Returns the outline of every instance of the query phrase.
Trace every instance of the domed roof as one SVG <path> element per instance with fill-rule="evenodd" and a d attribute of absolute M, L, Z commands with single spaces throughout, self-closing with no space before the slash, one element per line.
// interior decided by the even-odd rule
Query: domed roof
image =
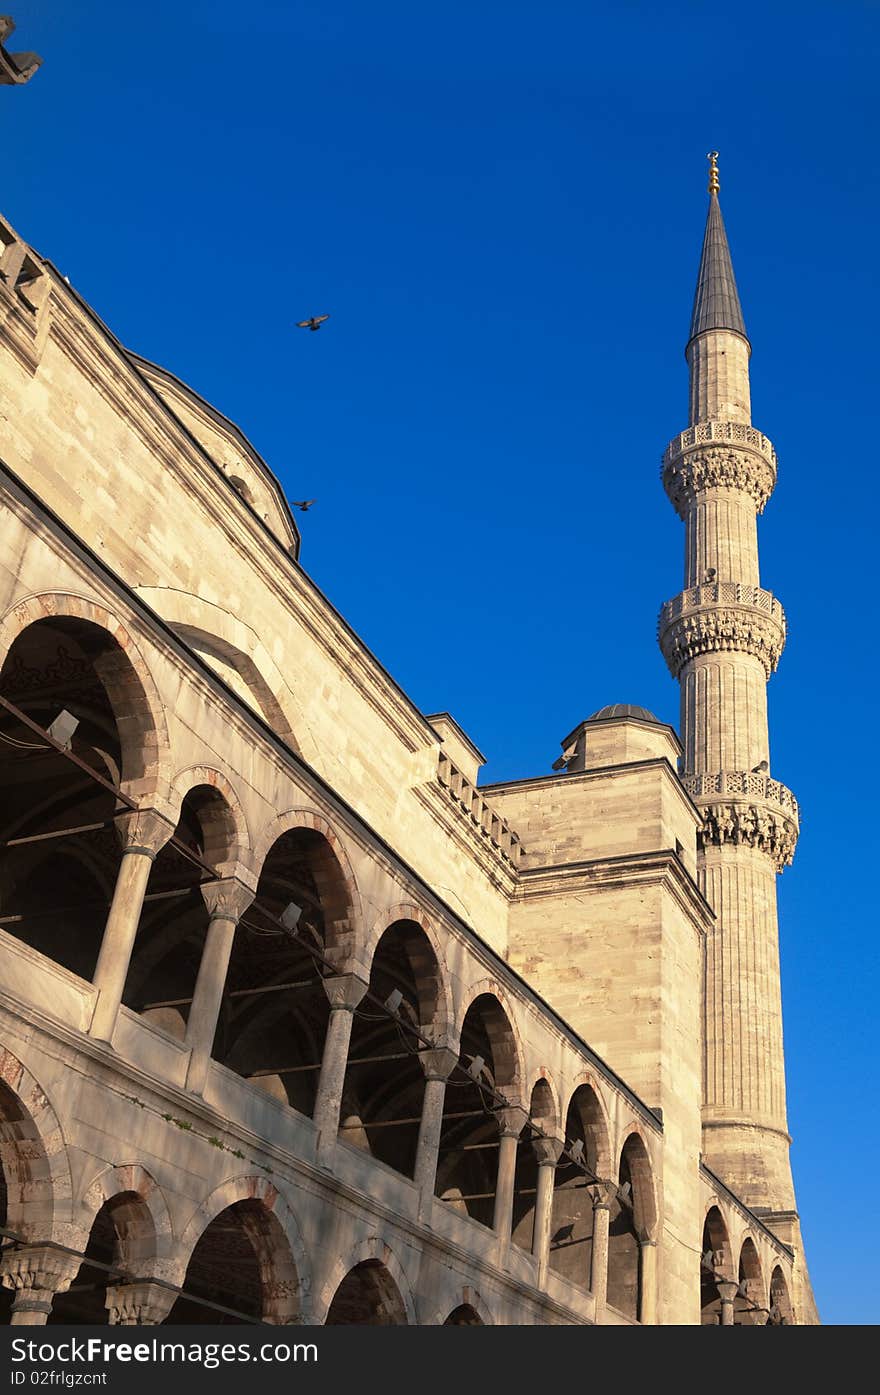
<path fill-rule="evenodd" d="M 623 704 L 619 703 L 606 706 L 593 713 L 587 720 L 589 722 L 619 718 L 634 718 L 659 724 L 659 719 L 652 713 L 643 707 L 631 704 Z"/>

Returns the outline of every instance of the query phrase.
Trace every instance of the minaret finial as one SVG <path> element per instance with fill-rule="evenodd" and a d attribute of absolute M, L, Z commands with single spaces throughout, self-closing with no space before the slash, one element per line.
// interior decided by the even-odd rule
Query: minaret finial
<path fill-rule="evenodd" d="M 712 151 L 707 154 L 707 158 L 710 163 L 708 189 L 709 194 L 718 194 L 720 190 L 720 182 L 717 162 L 719 153 L 718 151 Z"/>

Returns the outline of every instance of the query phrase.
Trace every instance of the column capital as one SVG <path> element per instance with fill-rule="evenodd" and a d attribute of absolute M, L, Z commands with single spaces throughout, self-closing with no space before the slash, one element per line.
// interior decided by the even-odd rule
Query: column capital
<path fill-rule="evenodd" d="M 733 1280 L 716 1280 L 716 1284 L 722 1303 L 733 1303 L 739 1292 L 739 1283 Z"/>
<path fill-rule="evenodd" d="M 457 1052 L 445 1047 L 432 1047 L 420 1050 L 418 1056 L 427 1080 L 447 1080 L 452 1071 L 458 1063 L 459 1057 Z"/>
<path fill-rule="evenodd" d="M 115 816 L 114 822 L 124 853 L 137 852 L 154 859 L 173 835 L 175 828 L 175 824 L 153 807 L 127 810 Z"/>
<path fill-rule="evenodd" d="M 252 903 L 257 889 L 237 877 L 226 877 L 200 884 L 200 891 L 209 912 L 209 920 L 222 919 L 236 923 Z"/>
<path fill-rule="evenodd" d="M 555 1166 L 558 1162 L 564 1148 L 564 1139 L 552 1136 L 543 1135 L 532 1139 L 532 1145 L 539 1167 L 546 1166 Z"/>
<path fill-rule="evenodd" d="M 321 981 L 332 1011 L 339 1010 L 353 1012 L 361 1001 L 368 989 L 369 983 L 355 974 L 349 973 L 324 977 Z"/>
<path fill-rule="evenodd" d="M 618 1189 L 616 1183 L 610 1180 L 601 1179 L 587 1186 L 592 1203 L 594 1211 L 601 1210 L 610 1211 L 612 1205 L 616 1199 Z"/>
<path fill-rule="evenodd" d="M 170 1312 L 178 1296 L 177 1291 L 172 1287 L 148 1280 L 107 1286 L 105 1302 L 111 1325 L 160 1325 Z"/>
<path fill-rule="evenodd" d="M 50 1246 L 26 1246 L 3 1255 L 0 1265 L 0 1282 L 2 1286 L 19 1294 L 28 1291 L 36 1291 L 49 1294 L 49 1302 L 51 1307 L 51 1296 L 67 1289 L 75 1277 L 82 1262 L 82 1257 Z"/>
<path fill-rule="evenodd" d="M 524 1108 L 514 1105 L 506 1105 L 494 1111 L 499 1124 L 500 1133 L 502 1137 L 518 1137 L 529 1120 L 528 1112 Z"/>

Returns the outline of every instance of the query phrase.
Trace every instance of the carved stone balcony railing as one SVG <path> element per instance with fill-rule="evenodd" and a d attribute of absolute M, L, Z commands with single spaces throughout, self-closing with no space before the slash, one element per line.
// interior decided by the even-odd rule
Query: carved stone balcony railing
<path fill-rule="evenodd" d="M 688 661 L 701 654 L 724 651 L 749 653 L 761 659 L 768 678 L 776 668 L 785 643 L 786 625 L 783 608 L 773 594 L 758 587 L 732 582 L 720 582 L 687 589 L 662 605 L 658 621 L 658 640 L 672 675 L 677 678 Z"/>
<path fill-rule="evenodd" d="M 513 867 L 519 866 L 523 851 L 520 837 L 492 807 L 475 786 L 468 780 L 442 750 L 438 762 L 438 782 L 448 796 L 450 801 L 467 820 L 472 830 L 483 838 Z"/>
<path fill-rule="evenodd" d="M 769 439 L 750 425 L 728 421 L 711 421 L 693 425 L 671 441 L 663 454 L 661 476 L 665 490 L 682 519 L 700 490 L 715 488 L 742 490 L 751 496 L 758 513 L 762 511 L 775 486 L 777 469 L 776 453 Z"/>
<path fill-rule="evenodd" d="M 732 845 L 749 846 L 768 854 L 779 872 L 792 861 L 799 831 L 799 811 L 796 798 L 787 787 L 765 774 L 748 771 L 724 771 L 705 774 L 681 776 L 683 786 L 701 810 L 704 822 L 697 835 L 702 847 Z"/>

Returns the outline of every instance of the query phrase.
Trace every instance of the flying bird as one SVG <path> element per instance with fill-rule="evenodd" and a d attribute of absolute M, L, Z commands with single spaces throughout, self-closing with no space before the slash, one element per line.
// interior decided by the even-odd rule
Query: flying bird
<path fill-rule="evenodd" d="M 297 508 L 304 512 L 308 510 L 316 501 L 315 499 L 304 501 L 291 501 L 292 506 Z"/>
<path fill-rule="evenodd" d="M 324 322 L 329 319 L 329 314 L 323 314 L 323 315 L 311 317 L 297 323 L 297 327 L 306 328 L 313 332 L 317 331 Z"/>

